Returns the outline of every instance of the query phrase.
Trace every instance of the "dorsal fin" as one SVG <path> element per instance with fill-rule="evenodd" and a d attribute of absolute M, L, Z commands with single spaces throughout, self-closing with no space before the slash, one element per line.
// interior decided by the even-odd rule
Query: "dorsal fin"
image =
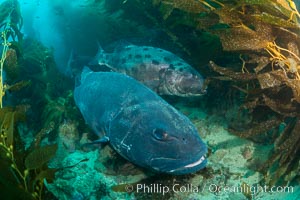
<path fill-rule="evenodd" d="M 80 78 L 77 77 L 75 80 L 75 85 L 78 86 L 83 82 L 84 82 L 86 77 L 87 77 L 87 75 L 93 72 L 91 69 L 85 66 L 84 67 L 81 74 Z"/>
<path fill-rule="evenodd" d="M 88 65 L 98 65 L 99 61 L 99 58 L 100 60 L 103 56 L 104 58 L 105 52 L 99 42 L 98 40 L 97 42 L 98 50 L 95 57 L 90 61 Z"/>
<path fill-rule="evenodd" d="M 103 53 L 104 51 L 99 41 L 97 41 L 98 51 L 97 52 L 97 56 L 99 53 Z"/>
<path fill-rule="evenodd" d="M 123 50 L 127 47 L 133 45 L 133 44 L 125 40 L 120 40 L 118 41 L 113 43 L 109 46 L 112 46 L 114 50 L 112 51 L 115 53 L 119 52 Z"/>

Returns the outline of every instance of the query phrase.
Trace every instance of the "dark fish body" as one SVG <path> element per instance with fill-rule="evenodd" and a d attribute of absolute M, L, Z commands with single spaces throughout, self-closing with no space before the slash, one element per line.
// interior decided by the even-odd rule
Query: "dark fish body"
<path fill-rule="evenodd" d="M 109 67 L 114 71 L 126 74 L 138 80 L 150 88 L 157 93 L 161 95 L 191 96 L 199 96 L 206 92 L 204 87 L 203 89 L 203 77 L 198 72 L 182 59 L 171 52 L 158 48 L 147 46 L 142 46 L 129 45 L 117 48 L 113 53 L 105 53 L 101 48 L 99 51 L 95 59 L 98 65 L 105 65 Z"/>
<path fill-rule="evenodd" d="M 75 88 L 74 95 L 75 101 L 83 116 L 86 122 L 99 136 L 109 138 L 110 145 L 122 156 L 129 161 L 139 166 L 162 173 L 179 174 L 184 174 L 194 172 L 205 167 L 207 161 L 205 157 L 207 150 L 206 146 L 201 139 L 196 129 L 189 119 L 171 106 L 155 93 L 147 87 L 130 77 L 120 73 L 110 72 L 93 72 L 85 68 L 81 76 L 80 84 Z"/>

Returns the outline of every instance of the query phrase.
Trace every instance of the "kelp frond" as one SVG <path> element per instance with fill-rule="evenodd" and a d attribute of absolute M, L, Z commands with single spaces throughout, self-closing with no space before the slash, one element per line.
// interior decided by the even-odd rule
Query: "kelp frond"
<path fill-rule="evenodd" d="M 15 181 L 15 187 L 21 187 L 23 191 L 31 195 L 33 199 L 41 199 L 41 191 L 43 188 L 43 178 L 51 178 L 48 173 L 54 174 L 50 172 L 56 169 L 49 169 L 44 166 L 55 154 L 57 149 L 57 145 L 52 145 L 41 147 L 35 148 L 25 157 L 25 161 L 23 160 L 26 153 L 20 152 L 14 147 L 16 146 L 15 131 L 16 119 L 18 120 L 22 119 L 18 116 L 25 114 L 18 109 L 8 108 L 10 109 L 5 108 L 0 111 L 0 157 L 2 155 L 8 164 L 7 167 L 11 168 L 11 170 L 7 170 Z M 6 176 L 10 176 L 7 173 Z"/>

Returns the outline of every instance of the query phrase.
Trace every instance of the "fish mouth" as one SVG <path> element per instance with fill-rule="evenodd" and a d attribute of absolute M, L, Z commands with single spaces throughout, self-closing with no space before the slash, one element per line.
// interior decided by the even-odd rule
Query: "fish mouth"
<path fill-rule="evenodd" d="M 192 156 L 191 158 L 196 157 L 196 159 L 183 160 L 179 158 L 168 158 L 164 157 L 152 158 L 150 159 L 149 168 L 151 168 L 155 171 L 162 173 L 164 173 L 176 175 L 182 175 L 186 174 L 193 173 L 202 169 L 206 166 L 207 162 L 207 158 L 206 153 L 208 152 L 204 151 L 206 152 L 199 152 L 197 155 L 199 156 Z"/>
<path fill-rule="evenodd" d="M 206 157 L 204 156 L 202 156 L 199 160 L 193 163 L 189 164 L 183 167 L 186 168 L 191 168 L 201 164 L 205 161 Z"/>
<path fill-rule="evenodd" d="M 207 159 L 206 161 L 206 157 L 207 156 L 203 155 L 198 160 L 192 163 L 185 165 L 182 167 L 181 167 L 168 171 L 168 173 L 175 174 L 185 174 L 195 172 L 205 167 L 206 165 Z"/>
<path fill-rule="evenodd" d="M 177 91 L 179 97 L 180 96 L 190 97 L 195 96 L 202 96 L 206 94 L 206 92 L 205 88 L 202 87 L 203 83 L 201 83 L 200 81 L 193 87 L 190 86 L 190 85 L 187 87 L 183 87 L 179 84 L 174 86 L 176 91 Z"/>

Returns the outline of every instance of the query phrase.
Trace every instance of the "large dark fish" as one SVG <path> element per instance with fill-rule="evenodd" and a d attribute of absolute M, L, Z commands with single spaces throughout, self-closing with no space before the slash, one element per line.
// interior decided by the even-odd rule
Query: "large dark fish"
<path fill-rule="evenodd" d="M 93 62 L 94 64 L 105 65 L 112 69 L 114 71 L 126 74 L 138 80 L 160 95 L 192 96 L 198 96 L 205 93 L 205 89 L 203 85 L 204 79 L 198 72 L 182 59 L 174 54 L 165 50 L 158 48 L 147 46 L 126 45 L 115 49 L 113 53 L 107 53 L 102 49 L 100 48 L 98 53 Z"/>
<path fill-rule="evenodd" d="M 86 67 L 81 76 L 80 85 L 76 86 L 74 96 L 76 104 L 80 110 L 87 124 L 101 137 L 100 141 L 108 141 L 113 148 L 122 156 L 129 161 L 139 166 L 159 172 L 174 174 L 184 174 L 194 172 L 205 167 L 207 162 L 205 155 L 208 149 L 201 139 L 196 129 L 189 119 L 178 111 L 147 87 L 130 77 L 120 73 L 110 72 L 92 72 Z"/>

